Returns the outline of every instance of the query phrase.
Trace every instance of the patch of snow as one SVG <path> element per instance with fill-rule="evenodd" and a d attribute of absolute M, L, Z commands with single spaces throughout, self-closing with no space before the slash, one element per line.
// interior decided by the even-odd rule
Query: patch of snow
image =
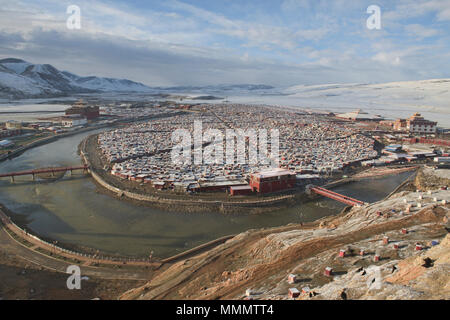
<path fill-rule="evenodd" d="M 57 93 L 58 91 L 51 88 L 47 86 L 44 86 L 29 78 L 14 74 L 6 73 L 0 73 L 0 86 L 5 87 L 13 88 L 13 90 L 19 91 L 31 95 L 37 95 L 42 93 L 46 91 Z"/>
<path fill-rule="evenodd" d="M 16 73 L 16 74 L 20 74 L 24 72 L 26 68 L 28 68 L 31 64 L 27 62 L 19 62 L 15 63 L 3 63 L 2 65 L 8 69 Z"/>

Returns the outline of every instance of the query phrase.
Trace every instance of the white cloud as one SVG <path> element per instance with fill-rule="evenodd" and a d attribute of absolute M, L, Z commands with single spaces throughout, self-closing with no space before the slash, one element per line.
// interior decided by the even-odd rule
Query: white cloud
<path fill-rule="evenodd" d="M 68 31 L 65 26 L 65 6 L 70 1 L 43 0 L 42 5 L 27 6 L 22 2 L 5 2 L 5 10 L 0 11 L 0 54 L 4 56 L 18 56 L 37 63 L 51 63 L 58 67 L 77 73 L 129 78 L 152 85 L 165 85 L 250 82 L 278 85 L 304 83 L 413 80 L 418 77 L 449 77 L 448 72 L 441 66 L 449 63 L 448 44 L 445 40 L 446 30 L 429 24 L 425 25 L 397 21 L 388 23 L 389 29 L 375 33 L 367 31 L 365 27 L 366 11 L 360 2 L 337 1 L 315 1 L 287 0 L 281 5 L 281 10 L 296 7 L 309 22 L 298 21 L 291 24 L 285 23 L 259 15 L 252 16 L 247 19 L 227 16 L 178 1 L 165 2 L 162 12 L 152 8 L 140 11 L 125 4 L 120 5 L 90 0 L 77 0 L 82 9 L 82 31 Z M 419 9 L 436 13 L 436 19 L 446 19 L 446 8 L 434 1 L 413 3 L 400 0 L 395 10 L 386 13 L 388 18 L 400 17 L 405 10 L 411 16 L 422 15 Z M 420 40 L 438 35 L 441 43 L 421 45 Z M 348 12 L 361 14 L 360 18 L 348 17 Z M 414 7 L 408 12 L 406 4 L 410 4 Z M 410 34 L 414 39 L 403 35 Z M 446 0 L 438 3 L 450 3 Z"/>
<path fill-rule="evenodd" d="M 390 64 L 394 66 L 398 66 L 399 65 L 401 60 L 397 53 L 393 53 L 379 52 L 372 58 L 372 60 L 383 63 L 384 64 Z"/>
<path fill-rule="evenodd" d="M 397 6 L 396 4 L 395 9 L 383 13 L 383 18 L 392 21 L 397 21 L 411 18 L 420 17 L 430 13 L 434 13 L 439 21 L 450 21 L 450 0 L 417 0 L 413 1 L 401 1 Z"/>
<path fill-rule="evenodd" d="M 419 24 L 409 24 L 404 27 L 405 31 L 411 35 L 412 35 L 420 39 L 426 38 L 435 36 L 439 34 L 439 31 L 435 29 L 425 27 Z"/>
<path fill-rule="evenodd" d="M 311 2 L 307 0 L 284 0 L 281 5 L 282 10 L 289 13 L 296 11 L 303 10 L 307 10 L 311 9 Z"/>

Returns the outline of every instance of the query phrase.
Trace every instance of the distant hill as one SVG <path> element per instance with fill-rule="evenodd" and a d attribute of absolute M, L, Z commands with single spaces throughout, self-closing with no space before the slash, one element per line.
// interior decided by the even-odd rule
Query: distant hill
<path fill-rule="evenodd" d="M 430 80 L 406 81 L 373 84 L 333 84 L 311 85 L 299 85 L 287 88 L 281 92 L 288 95 L 289 101 L 301 101 L 303 105 L 310 107 L 345 112 L 353 111 L 360 108 L 372 114 L 376 113 L 388 116 L 395 113 L 395 116 L 399 116 L 402 111 L 404 111 L 403 117 L 410 115 L 414 112 L 427 112 L 430 117 L 437 114 L 444 114 L 440 121 L 441 125 L 449 121 L 441 121 L 450 115 L 450 79 L 428 79 Z"/>
<path fill-rule="evenodd" d="M 0 60 L 0 98 L 5 99 L 48 98 L 83 93 L 121 92 L 156 93 L 162 92 L 166 93 L 173 92 L 196 92 L 203 93 L 207 92 L 216 93 L 245 93 L 273 89 L 273 87 L 259 84 L 244 84 L 197 86 L 152 87 L 140 83 L 125 79 L 118 79 L 93 76 L 82 77 L 67 71 L 61 71 L 49 64 L 35 64 L 16 58 L 7 58 Z"/>
<path fill-rule="evenodd" d="M 220 85 L 196 86 L 184 86 L 162 87 L 157 87 L 153 89 L 176 92 L 220 92 L 225 93 L 228 91 L 232 91 L 234 92 L 239 91 L 243 91 L 248 92 L 260 90 L 268 90 L 276 88 L 268 85 L 258 84 L 224 84 Z"/>
<path fill-rule="evenodd" d="M 151 91 L 152 89 L 140 83 L 124 79 L 105 78 L 92 76 L 88 77 L 81 77 L 72 73 L 59 70 L 49 64 L 33 64 L 23 60 L 14 58 L 0 59 L 0 98 L 11 99 L 34 98 L 39 98 L 63 96 L 81 93 L 112 92 L 144 92 Z"/>

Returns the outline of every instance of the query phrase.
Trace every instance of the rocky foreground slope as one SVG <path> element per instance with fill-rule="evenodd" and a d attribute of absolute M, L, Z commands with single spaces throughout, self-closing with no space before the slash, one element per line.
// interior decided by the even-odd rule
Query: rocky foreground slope
<path fill-rule="evenodd" d="M 289 299 L 288 292 L 289 288 L 297 288 L 301 293 L 298 299 L 450 299 L 450 241 L 448 231 L 450 191 L 436 189 L 429 192 L 401 192 L 387 200 L 350 210 L 335 217 L 329 217 L 313 223 L 302 225 L 293 225 L 277 228 L 248 231 L 205 253 L 176 263 L 165 269 L 144 286 L 124 293 L 121 299 L 244 299 L 249 292 L 252 299 Z M 295 283 L 288 283 L 288 277 L 291 273 L 297 277 Z M 324 275 L 327 267 L 333 268 L 331 275 Z M 345 250 L 344 257 L 339 256 L 340 250 Z M 364 249 L 364 255 L 359 254 Z"/>

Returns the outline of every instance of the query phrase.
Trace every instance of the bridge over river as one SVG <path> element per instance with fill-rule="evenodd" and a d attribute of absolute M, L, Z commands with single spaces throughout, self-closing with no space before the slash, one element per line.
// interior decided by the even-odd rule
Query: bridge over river
<path fill-rule="evenodd" d="M 41 174 L 50 174 L 53 176 L 57 173 L 70 171 L 72 173 L 76 170 L 83 170 L 83 172 L 87 172 L 89 168 L 89 166 L 85 165 L 83 166 L 74 166 L 62 167 L 44 168 L 32 170 L 22 171 L 11 172 L 0 174 L 0 178 L 9 177 L 10 177 L 12 182 L 14 182 L 14 177 L 18 176 L 31 175 L 34 181 L 36 175 Z"/>
<path fill-rule="evenodd" d="M 351 206 L 361 206 L 366 204 L 365 202 L 355 199 L 351 197 L 340 194 L 324 188 L 317 186 L 312 185 L 307 187 L 307 189 L 309 193 L 315 193 L 329 198 L 340 202 Z"/>

